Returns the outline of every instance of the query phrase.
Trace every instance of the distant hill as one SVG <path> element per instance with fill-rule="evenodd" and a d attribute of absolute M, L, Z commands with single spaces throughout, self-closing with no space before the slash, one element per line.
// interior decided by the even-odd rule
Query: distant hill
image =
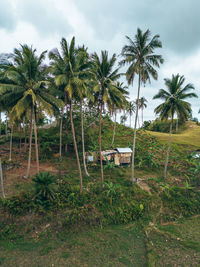
<path fill-rule="evenodd" d="M 183 131 L 181 131 L 181 133 L 176 134 L 172 134 L 172 143 L 178 144 L 187 147 L 192 150 L 200 149 L 200 126 L 198 126 L 195 122 L 187 121 Z M 168 142 L 169 138 L 169 134 L 167 133 L 156 132 L 150 131 L 146 131 L 150 134 L 158 138 L 161 142 L 165 143 Z"/>

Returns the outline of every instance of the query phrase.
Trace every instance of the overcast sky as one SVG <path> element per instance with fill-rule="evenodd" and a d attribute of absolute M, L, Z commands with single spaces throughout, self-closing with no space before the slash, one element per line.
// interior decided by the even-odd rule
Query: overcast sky
<path fill-rule="evenodd" d="M 120 54 L 122 46 L 126 44 L 125 34 L 133 39 L 138 27 L 144 31 L 150 29 L 152 36 L 159 33 L 163 48 L 155 52 L 163 55 L 165 62 L 158 71 L 159 77 L 157 81 L 153 81 L 141 89 L 141 96 L 145 96 L 148 101 L 148 107 L 144 112 L 144 120 L 155 119 L 154 108 L 159 104 L 158 100 L 151 100 L 160 88 L 164 88 L 164 78 L 170 78 L 172 74 L 177 74 L 184 75 L 186 80 L 184 84 L 193 83 L 196 89 L 196 92 L 200 98 L 200 16 L 199 17 L 200 4 L 200 0 L 143 0 L 141 1 L 131 0 L 44 0 L 0 0 L 0 53 L 11 53 L 13 49 L 21 44 L 27 43 L 37 49 L 38 53 L 60 46 L 60 41 L 63 36 L 69 41 L 75 36 L 77 45 L 85 44 L 91 52 L 104 50 L 108 50 L 110 56 L 114 53 Z M 200 115 L 198 111 L 200 107 L 200 99 L 191 100 L 193 112 L 193 116 L 200 120 Z M 136 98 L 137 84 L 136 79 L 133 85 L 129 87 L 131 101 Z"/>

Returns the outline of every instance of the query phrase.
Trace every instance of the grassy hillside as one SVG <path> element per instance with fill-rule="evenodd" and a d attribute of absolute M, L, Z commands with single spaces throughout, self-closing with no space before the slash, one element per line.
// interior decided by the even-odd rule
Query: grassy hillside
<path fill-rule="evenodd" d="M 198 149 L 200 149 L 200 126 L 193 122 L 187 122 L 182 131 L 180 131 L 180 133 L 172 135 L 172 143 L 187 147 L 188 148 L 193 150 Z M 167 133 L 156 132 L 150 131 L 146 131 L 150 134 L 158 138 L 161 142 L 166 143 L 168 142 L 169 138 L 169 134 Z"/>
<path fill-rule="evenodd" d="M 131 170 L 130 166 L 119 167 L 111 166 L 104 169 L 105 181 L 119 186 L 113 194 L 112 206 L 110 202 L 110 196 L 106 188 L 102 189 L 98 185 L 100 177 L 100 169 L 98 164 L 89 164 L 88 169 L 91 177 L 83 176 L 83 198 L 79 194 L 79 180 L 75 156 L 71 150 L 64 154 L 62 165 L 62 180 L 58 180 L 59 189 L 55 199 L 48 210 L 40 203 L 34 201 L 34 185 L 30 178 L 26 180 L 22 178 L 27 166 L 27 155 L 25 151 L 19 154 L 18 142 L 14 142 L 13 159 L 14 167 L 4 172 L 5 176 L 5 190 L 7 199 L 0 204 L 0 266 L 6 267 L 13 266 L 27 267 L 74 266 L 98 267 L 111 266 L 139 266 L 200 266 L 199 211 L 199 187 L 194 183 L 191 187 L 186 184 L 184 175 L 188 173 L 191 164 L 181 149 L 172 149 L 169 167 L 168 180 L 164 182 L 162 177 L 163 167 L 166 151 L 166 146 L 160 144 L 155 136 L 163 143 L 168 142 L 168 134 L 138 131 L 136 158 L 136 175 L 139 179 L 137 184 L 130 185 Z M 200 148 L 200 128 L 192 123 L 187 123 L 186 128 L 179 134 L 173 136 L 172 142 L 178 145 L 186 147 L 191 150 Z M 128 146 L 133 138 L 133 130 L 117 124 L 116 137 L 114 146 Z M 57 146 L 47 158 L 43 157 L 40 166 L 41 171 L 48 171 L 57 175 L 58 169 Z M 112 138 L 113 124 L 109 121 L 104 121 L 102 129 L 103 134 L 102 139 L 104 149 L 109 148 Z M 97 144 L 98 127 L 93 127 L 92 134 L 86 133 L 87 147 L 96 150 Z M 9 142 L 2 144 L 3 159 L 7 160 L 9 151 Z M 142 203 L 142 209 L 138 212 L 142 216 L 130 215 L 134 205 L 139 208 Z M 31 176 L 35 173 L 36 166 L 34 161 L 31 170 Z M 26 198 L 18 193 L 22 191 L 29 192 Z M 29 202 L 34 208 L 29 210 Z M 46 136 L 50 135 L 48 131 L 53 130 L 46 130 Z M 11 198 L 14 194 L 17 197 Z"/>

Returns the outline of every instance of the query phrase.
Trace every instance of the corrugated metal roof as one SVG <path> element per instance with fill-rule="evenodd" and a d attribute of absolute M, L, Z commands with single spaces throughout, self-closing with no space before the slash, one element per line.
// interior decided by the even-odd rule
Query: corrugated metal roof
<path fill-rule="evenodd" d="M 132 150 L 128 147 L 124 148 L 117 148 L 115 149 L 119 152 L 117 153 L 132 153 Z"/>
<path fill-rule="evenodd" d="M 102 151 L 102 155 L 108 155 L 118 153 L 114 150 L 104 150 L 106 151 Z"/>

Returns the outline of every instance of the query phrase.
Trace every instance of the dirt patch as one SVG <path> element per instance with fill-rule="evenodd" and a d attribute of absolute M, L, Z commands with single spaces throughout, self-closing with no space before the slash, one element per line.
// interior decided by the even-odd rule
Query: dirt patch
<path fill-rule="evenodd" d="M 138 185 L 144 190 L 150 193 L 151 193 L 151 189 L 150 188 L 144 181 L 139 178 L 137 182 Z"/>

